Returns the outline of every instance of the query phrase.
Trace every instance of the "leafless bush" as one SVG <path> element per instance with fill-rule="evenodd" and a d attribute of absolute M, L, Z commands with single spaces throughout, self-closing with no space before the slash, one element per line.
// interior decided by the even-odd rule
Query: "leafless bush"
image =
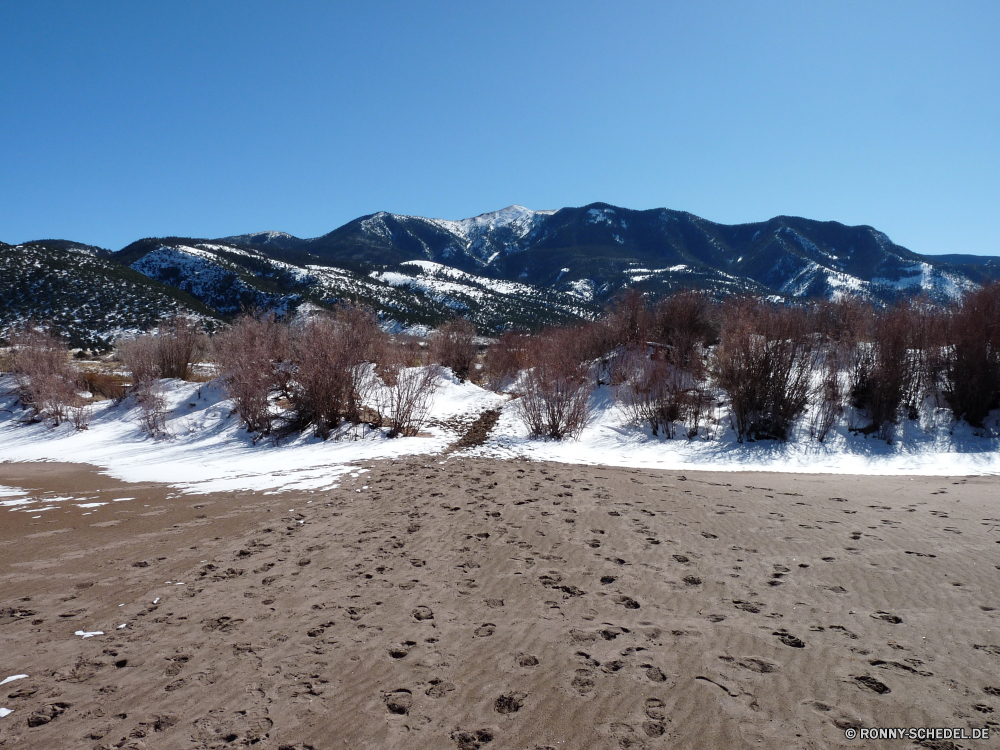
<path fill-rule="evenodd" d="M 159 348 L 155 337 L 149 334 L 118 341 L 116 347 L 116 357 L 130 373 L 134 386 L 162 377 L 159 361 Z"/>
<path fill-rule="evenodd" d="M 703 292 L 685 291 L 661 299 L 655 310 L 651 333 L 654 340 L 668 347 L 670 361 L 677 366 L 692 373 L 697 377 L 704 371 L 704 352 L 706 347 L 718 338 L 718 325 L 712 304 Z"/>
<path fill-rule="evenodd" d="M 607 361 L 621 345 L 618 335 L 607 319 L 602 319 L 573 326 L 571 338 L 573 357 L 582 362 Z"/>
<path fill-rule="evenodd" d="M 652 357 L 640 349 L 634 348 L 626 351 L 620 359 L 623 381 L 617 391 L 617 397 L 631 421 L 648 423 L 654 436 L 662 432 L 668 438 L 674 438 L 676 422 L 685 421 L 688 426 L 688 438 L 696 434 L 702 417 L 706 395 L 690 372 L 681 369 L 653 351 Z"/>
<path fill-rule="evenodd" d="M 204 338 L 200 323 L 184 316 L 176 316 L 160 323 L 155 341 L 156 347 L 157 363 L 160 373 L 160 377 L 186 379 L 190 376 L 190 365 L 196 361 L 197 356 L 202 348 Z"/>
<path fill-rule="evenodd" d="M 813 304 L 809 310 L 808 329 L 819 335 L 822 340 L 831 342 L 852 344 L 858 340 L 870 338 L 875 319 L 875 312 L 871 304 L 853 297 L 845 296 L 833 301 L 824 300 Z"/>
<path fill-rule="evenodd" d="M 813 356 L 812 339 L 806 335 L 804 314 L 799 310 L 769 306 L 756 301 L 743 301 L 729 304 L 725 309 L 720 344 L 716 352 L 715 373 L 718 383 L 729 395 L 731 412 L 738 439 L 787 439 L 790 428 L 807 405 Z"/>
<path fill-rule="evenodd" d="M 813 400 L 815 405 L 810 422 L 810 436 L 820 442 L 824 442 L 830 431 L 843 413 L 845 396 L 842 377 L 844 366 L 843 347 L 834 342 L 828 342 L 818 357 L 817 365 L 820 374 L 819 381 L 814 389 Z"/>
<path fill-rule="evenodd" d="M 610 329 L 614 342 L 618 345 L 630 347 L 646 343 L 649 339 L 654 320 L 644 295 L 641 291 L 632 288 L 619 295 L 610 309 L 607 316 L 607 324 Z"/>
<path fill-rule="evenodd" d="M 237 414 L 250 433 L 269 435 L 273 426 L 273 418 L 269 405 L 269 398 L 273 390 L 286 383 L 290 369 L 287 327 L 279 322 L 272 312 L 242 315 L 229 329 L 215 336 L 215 348 L 221 371 L 221 380 L 235 406 Z"/>
<path fill-rule="evenodd" d="M 149 379 L 138 382 L 134 388 L 136 403 L 140 409 L 140 424 L 142 431 L 154 437 L 166 434 L 166 419 L 168 412 L 163 382 L 158 379 Z"/>
<path fill-rule="evenodd" d="M 860 341 L 854 348 L 851 371 L 851 397 L 854 406 L 862 411 L 870 423 L 858 430 L 865 433 L 877 433 L 879 438 L 891 442 L 899 417 L 899 412 L 908 395 L 917 391 L 913 381 L 919 378 L 921 367 L 921 352 L 913 347 L 914 317 L 911 310 L 901 306 L 877 315 L 872 326 L 871 341 Z"/>
<path fill-rule="evenodd" d="M 523 369 L 527 354 L 528 337 L 512 332 L 504 332 L 498 341 L 490 345 L 485 353 L 483 372 L 487 388 L 493 391 L 499 391 L 513 381 L 519 371 Z"/>
<path fill-rule="evenodd" d="M 344 420 L 356 423 L 362 421 L 363 403 L 376 384 L 370 366 L 383 352 L 382 335 L 373 316 L 359 309 L 340 310 L 336 316 L 313 317 L 296 334 L 294 344 L 294 386 L 290 395 L 296 415 L 292 426 L 299 427 L 312 424 L 316 435 L 324 439 Z"/>
<path fill-rule="evenodd" d="M 30 421 L 50 420 L 56 426 L 66 419 L 71 408 L 80 404 L 77 390 L 80 385 L 79 373 L 70 359 L 67 346 L 54 334 L 39 330 L 31 323 L 11 334 L 11 369 L 15 376 L 18 397 L 23 407 L 30 410 Z"/>
<path fill-rule="evenodd" d="M 78 403 L 77 405 L 71 406 L 69 410 L 70 418 L 76 430 L 85 430 L 89 428 L 89 424 L 92 417 L 92 408 L 90 404 L 86 403 Z"/>
<path fill-rule="evenodd" d="M 455 375 L 461 380 L 467 379 L 475 366 L 477 350 L 474 338 L 476 333 L 474 325 L 465 319 L 457 319 L 440 327 L 433 337 L 431 356 L 432 361 L 451 369 Z"/>
<path fill-rule="evenodd" d="M 393 384 L 396 375 L 401 367 L 417 367 L 423 364 L 425 344 L 417 337 L 409 335 L 397 335 L 392 337 L 384 337 L 382 345 L 378 347 L 373 357 L 376 364 L 376 371 L 383 381 L 388 384 Z"/>
<path fill-rule="evenodd" d="M 89 391 L 95 395 L 112 400 L 115 405 L 119 404 L 127 397 L 129 389 L 129 382 L 125 377 L 117 374 L 97 371 L 85 371 L 83 375 L 84 381 Z"/>
<path fill-rule="evenodd" d="M 160 323 L 156 335 L 148 334 L 116 342 L 116 356 L 129 371 L 135 385 L 157 378 L 175 378 L 184 379 L 190 377 L 190 367 L 203 347 L 203 336 L 199 322 L 179 316 Z"/>
<path fill-rule="evenodd" d="M 945 383 L 944 393 L 956 419 L 964 419 L 972 426 L 981 427 L 990 410 L 995 407 L 1000 399 L 1000 283 L 995 282 L 969 294 L 951 316 L 947 329 L 947 348 L 943 366 Z"/>
<path fill-rule="evenodd" d="M 426 418 L 440 379 L 440 368 L 436 365 L 421 367 L 408 367 L 399 363 L 386 368 L 392 371 L 391 382 L 379 391 L 379 396 L 376 400 L 379 414 L 389 428 L 388 438 L 416 435 Z"/>
<path fill-rule="evenodd" d="M 555 439 L 577 436 L 589 421 L 591 381 L 587 365 L 577 359 L 577 348 L 573 340 L 574 329 L 557 329 L 537 338 L 530 349 L 528 365 L 523 381 L 523 393 L 517 404 L 518 414 L 533 437 L 547 437 Z"/>

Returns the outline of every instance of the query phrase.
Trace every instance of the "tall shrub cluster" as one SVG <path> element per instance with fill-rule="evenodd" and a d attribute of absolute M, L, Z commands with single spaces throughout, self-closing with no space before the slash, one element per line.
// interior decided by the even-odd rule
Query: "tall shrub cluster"
<path fill-rule="evenodd" d="M 258 436 L 280 435 L 307 429 L 324 440 L 344 423 L 388 426 L 390 437 L 414 434 L 426 416 L 439 376 L 437 368 L 414 368 L 420 358 L 419 348 L 409 341 L 392 340 L 380 330 L 375 314 L 363 308 L 343 307 L 334 313 L 314 316 L 304 322 L 284 323 L 272 313 L 244 314 L 230 328 L 215 337 L 216 354 L 221 370 L 221 379 L 246 430 Z"/>
<path fill-rule="evenodd" d="M 532 436 L 559 439 L 575 436 L 585 427 L 590 415 L 590 396 L 592 385 L 588 363 L 581 361 L 576 331 L 571 328 L 551 330 L 533 338 L 527 354 L 527 368 L 524 372 L 520 386 L 521 396 L 517 403 L 518 414 Z"/>
<path fill-rule="evenodd" d="M 57 426 L 68 419 L 79 429 L 85 429 L 89 420 L 89 407 L 77 392 L 84 386 L 81 375 L 71 359 L 66 344 L 52 332 L 44 331 L 29 323 L 11 334 L 10 368 L 15 378 L 17 396 L 21 404 L 29 413 L 29 421 L 45 421 Z"/>
<path fill-rule="evenodd" d="M 813 338 L 807 334 L 804 311 L 776 307 L 756 300 L 746 300 L 730 304 L 724 314 L 724 321 L 714 362 L 715 374 L 720 387 L 728 393 L 733 424 L 738 440 L 753 439 L 786 439 L 793 423 L 804 411 L 808 402 L 814 358 Z"/>
<path fill-rule="evenodd" d="M 981 427 L 989 411 L 997 406 L 1000 396 L 1000 283 L 995 282 L 966 296 L 956 310 L 952 311 L 946 323 L 948 351 L 943 368 L 945 396 L 955 416 L 966 420 L 970 425 Z"/>
<path fill-rule="evenodd" d="M 169 378 L 185 379 L 191 375 L 191 365 L 197 361 L 204 347 L 205 339 L 200 323 L 189 318 L 178 316 L 160 323 L 155 334 L 147 334 L 117 342 L 115 355 L 131 376 L 136 404 L 141 408 L 140 423 L 143 430 L 152 435 L 159 435 L 166 431 L 167 406 L 162 379 Z"/>

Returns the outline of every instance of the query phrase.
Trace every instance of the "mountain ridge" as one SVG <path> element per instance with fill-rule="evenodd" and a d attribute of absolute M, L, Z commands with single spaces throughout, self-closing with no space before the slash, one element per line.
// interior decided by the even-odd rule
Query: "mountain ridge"
<path fill-rule="evenodd" d="M 67 240 L 47 240 L 0 247 L 8 279 L 0 278 L 1 329 L 24 313 L 76 323 L 73 338 L 105 344 L 112 333 L 142 326 L 158 314 L 187 310 L 223 320 L 244 310 L 267 307 L 290 312 L 307 304 L 325 308 L 342 302 L 371 305 L 388 324 L 432 326 L 457 315 L 468 317 L 483 331 L 563 323 L 592 316 L 625 288 L 639 287 L 654 297 L 684 288 L 702 289 L 717 297 L 748 293 L 781 301 L 857 296 L 881 304 L 916 295 L 950 302 L 983 282 L 1000 277 L 1000 258 L 954 254 L 938 257 L 919 254 L 897 244 L 875 227 L 786 216 L 741 224 L 719 224 L 690 213 L 663 208 L 632 210 L 601 202 L 538 212 L 517 204 L 463 220 L 447 220 L 379 212 L 362 216 L 318 237 L 302 239 L 281 231 L 255 232 L 216 239 L 181 237 L 143 238 L 115 252 Z M 133 317 L 109 296 L 115 284 L 127 281 L 130 299 L 144 314 Z M 86 306 L 87 284 L 100 291 L 101 304 Z M 115 324 L 102 327 L 99 310 L 114 310 Z M 31 294 L 41 294 L 50 304 L 28 304 Z"/>

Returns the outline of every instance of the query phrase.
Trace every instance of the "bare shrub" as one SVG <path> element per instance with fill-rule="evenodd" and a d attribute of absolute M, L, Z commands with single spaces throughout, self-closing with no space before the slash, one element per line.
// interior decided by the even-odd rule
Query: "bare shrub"
<path fill-rule="evenodd" d="M 835 342 L 829 342 L 818 357 L 817 365 L 820 375 L 813 394 L 814 408 L 810 422 L 810 433 L 812 438 L 822 443 L 843 413 L 845 390 L 843 384 L 842 371 L 844 367 L 844 348 Z"/>
<path fill-rule="evenodd" d="M 810 308 L 808 326 L 811 331 L 820 335 L 821 339 L 834 342 L 852 344 L 860 339 L 870 337 L 875 318 L 875 312 L 871 304 L 854 297 L 844 296 L 832 301 L 824 300 L 813 304 Z"/>
<path fill-rule="evenodd" d="M 457 378 L 463 381 L 468 378 L 476 363 L 477 348 L 474 339 L 476 332 L 472 323 L 464 319 L 457 319 L 440 327 L 436 332 L 432 340 L 431 361 L 451 369 Z"/>
<path fill-rule="evenodd" d="M 616 394 L 626 413 L 633 422 L 648 423 L 654 436 L 662 431 L 665 437 L 674 438 L 675 424 L 685 416 L 688 396 L 694 385 L 686 374 L 661 359 L 654 359 L 637 347 L 625 351 L 619 359 L 619 371 L 623 380 Z"/>
<path fill-rule="evenodd" d="M 188 318 L 178 316 L 160 323 L 157 332 L 119 341 L 116 346 L 116 357 L 129 371 L 135 384 L 158 378 L 172 378 L 185 379 L 190 377 L 190 367 L 203 347 L 203 337 L 200 324 Z"/>
<path fill-rule="evenodd" d="M 436 365 L 421 367 L 407 367 L 400 362 L 387 368 L 392 373 L 386 386 L 379 391 L 377 401 L 379 415 L 389 428 L 388 438 L 416 435 L 426 419 L 440 379 L 440 368 Z"/>
<path fill-rule="evenodd" d="M 166 434 L 166 419 L 168 412 L 163 382 L 159 379 L 149 379 L 138 382 L 134 388 L 136 403 L 140 408 L 140 426 L 143 431 L 154 437 Z"/>
<path fill-rule="evenodd" d="M 127 378 L 118 374 L 98 371 L 85 371 L 83 375 L 84 381 L 89 391 L 95 395 L 112 400 L 115 405 L 119 404 L 127 397 L 129 389 L 129 382 Z"/>
<path fill-rule="evenodd" d="M 143 335 L 135 338 L 119 341 L 116 347 L 116 356 L 130 373 L 133 383 L 130 391 L 134 395 L 136 404 L 140 409 L 140 424 L 142 431 L 155 437 L 166 433 L 166 421 L 167 411 L 163 385 L 160 380 L 162 376 L 161 355 L 165 348 L 163 336 Z"/>
<path fill-rule="evenodd" d="M 607 319 L 602 319 L 576 325 L 571 329 L 573 332 L 571 338 L 573 356 L 580 361 L 606 361 L 621 345 L 618 335 Z"/>
<path fill-rule="evenodd" d="M 484 359 L 483 372 L 487 388 L 493 391 L 498 391 L 510 384 L 524 365 L 527 355 L 528 337 L 512 332 L 504 332 L 498 340 L 488 346 Z"/>
<path fill-rule="evenodd" d="M 156 345 L 157 364 L 162 378 L 170 378 L 187 379 L 190 375 L 190 367 L 196 360 L 203 346 L 203 335 L 201 325 L 195 320 L 181 316 L 176 316 L 160 323 L 155 341 Z"/>
<path fill-rule="evenodd" d="M 30 411 L 29 421 L 51 421 L 55 427 L 66 419 L 71 408 L 80 404 L 77 389 L 81 387 L 79 373 L 69 356 L 68 348 L 62 340 L 52 333 L 39 330 L 31 323 L 11 334 L 11 370 L 15 376 L 18 398 L 24 408 Z"/>
<path fill-rule="evenodd" d="M 898 306 L 876 316 L 872 328 L 870 341 L 860 341 L 854 348 L 851 370 L 851 397 L 854 406 L 862 411 L 870 423 L 858 430 L 864 433 L 877 433 L 879 438 L 891 442 L 900 414 L 900 408 L 908 394 L 915 392 L 914 380 L 919 377 L 921 361 L 920 352 L 912 348 L 914 317 L 911 310 L 905 307 Z"/>
<path fill-rule="evenodd" d="M 385 384 L 393 385 L 401 368 L 412 367 L 418 367 L 423 363 L 424 353 L 422 343 L 417 337 L 408 335 L 398 335 L 391 337 L 385 337 L 381 346 L 377 348 L 373 358 L 375 362 L 375 371 Z"/>
<path fill-rule="evenodd" d="M 801 310 L 775 307 L 751 300 L 727 304 L 715 361 L 715 375 L 718 383 L 729 395 L 732 418 L 738 439 L 787 439 L 790 428 L 807 405 L 813 356 L 813 345 L 805 330 L 805 316 Z"/>
<path fill-rule="evenodd" d="M 234 403 L 237 414 L 250 433 L 269 435 L 273 426 L 273 417 L 268 403 L 272 391 L 288 381 L 290 366 L 287 327 L 279 322 L 273 313 L 245 314 L 237 319 L 229 329 L 215 336 L 214 344 L 221 371 L 221 380 L 228 394 Z"/>
<path fill-rule="evenodd" d="M 76 430 L 85 430 L 89 428 L 89 424 L 92 417 L 92 406 L 88 403 L 80 403 L 70 407 L 69 412 L 72 423 Z"/>
<path fill-rule="evenodd" d="M 383 336 L 373 315 L 355 308 L 341 310 L 334 316 L 316 316 L 309 320 L 297 333 L 294 340 L 294 386 L 291 390 L 291 398 L 295 412 L 294 427 L 312 425 L 317 436 L 326 439 L 342 421 L 361 422 L 364 402 L 376 384 L 369 364 L 379 357 L 384 348 L 382 342 Z"/>
<path fill-rule="evenodd" d="M 607 325 L 616 344 L 628 347 L 646 343 L 650 337 L 650 332 L 653 326 L 653 317 L 643 293 L 636 289 L 630 288 L 616 298 L 607 315 Z"/>
<path fill-rule="evenodd" d="M 704 371 L 704 352 L 706 347 L 717 340 L 719 332 L 715 312 L 709 299 L 703 292 L 685 291 L 661 299 L 655 309 L 651 333 L 654 340 L 668 347 L 670 361 L 678 367 L 691 372 L 697 377 Z"/>
<path fill-rule="evenodd" d="M 161 377 L 158 346 L 155 337 L 147 334 L 130 339 L 121 340 L 116 343 L 116 357 L 129 373 L 135 386 Z"/>
<path fill-rule="evenodd" d="M 517 413 L 533 437 L 546 437 L 557 439 L 577 436 L 589 421 L 591 381 L 588 366 L 577 358 L 577 347 L 573 339 L 575 329 L 556 329 L 536 338 L 530 348 L 528 364 L 522 383 L 522 395 L 517 404 Z"/>
<path fill-rule="evenodd" d="M 947 347 L 943 365 L 945 385 L 944 395 L 956 419 L 964 419 L 972 426 L 981 427 L 990 410 L 995 407 L 1000 399 L 1000 283 L 994 282 L 967 295 L 947 323 Z"/>

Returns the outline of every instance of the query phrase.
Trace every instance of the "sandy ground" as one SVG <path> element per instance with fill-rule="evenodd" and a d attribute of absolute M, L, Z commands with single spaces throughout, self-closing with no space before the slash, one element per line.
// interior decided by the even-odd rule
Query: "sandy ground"
<path fill-rule="evenodd" d="M 0 464 L 0 484 L 42 491 L 136 498 L 100 507 L 85 517 L 75 505 L 37 514 L 0 511 L 0 676 L 28 674 L 0 687 L 0 705 L 14 711 L 0 720 L 0 748 L 457 748 L 740 748 L 911 747 L 911 742 L 846 740 L 845 728 L 864 726 L 995 728 L 1000 704 L 1000 545 L 1000 478 L 962 479 L 663 472 L 496 460 L 420 458 L 374 463 L 336 490 L 319 493 L 182 495 L 164 485 L 126 485 L 75 464 Z M 994 740 L 925 746 L 988 747 Z M 84 640 L 75 631 L 105 631 Z"/>

